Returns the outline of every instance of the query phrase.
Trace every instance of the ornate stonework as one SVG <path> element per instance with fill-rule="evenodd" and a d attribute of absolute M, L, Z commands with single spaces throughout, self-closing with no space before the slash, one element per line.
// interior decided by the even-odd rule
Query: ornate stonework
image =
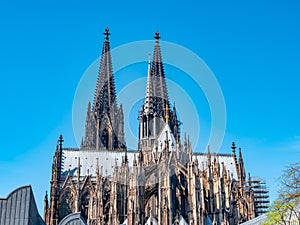
<path fill-rule="evenodd" d="M 123 224 L 132 225 L 157 224 L 162 225 L 185 224 L 195 225 L 216 224 L 224 225 L 231 224 L 237 224 L 255 218 L 254 196 L 252 189 L 247 186 L 243 157 L 240 149 L 237 158 L 235 143 L 232 143 L 232 154 L 211 154 L 209 147 L 206 154 L 193 153 L 190 141 L 185 136 L 182 143 L 179 130 L 181 124 L 177 119 L 176 108 L 170 106 L 162 60 L 158 32 L 155 36 L 155 44 L 152 64 L 149 60 L 145 102 L 138 116 L 139 122 L 139 142 L 137 151 L 126 151 L 123 128 L 124 122 L 122 107 L 117 108 L 114 79 L 112 69 L 109 42 L 108 28 L 105 33 L 105 37 L 93 107 L 89 102 L 86 119 L 86 134 L 80 149 L 71 149 L 63 148 L 63 137 L 59 139 L 53 160 L 50 199 L 46 195 L 44 217 L 47 225 L 57 225 L 65 216 L 78 211 L 89 225 L 116 225 Z"/>

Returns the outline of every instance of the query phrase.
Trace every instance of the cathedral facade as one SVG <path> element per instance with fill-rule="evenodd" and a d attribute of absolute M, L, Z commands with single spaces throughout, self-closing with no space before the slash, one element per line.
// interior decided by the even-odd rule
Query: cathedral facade
<path fill-rule="evenodd" d="M 46 193 L 44 204 L 44 220 L 47 225 L 57 225 L 69 214 L 79 212 L 88 225 L 142 225 L 149 224 L 169 225 L 178 224 L 201 225 L 216 224 L 220 225 L 237 224 L 253 219 L 256 215 L 256 209 L 254 192 L 247 184 L 243 158 L 241 149 L 237 150 L 234 142 L 231 147 L 233 154 L 212 154 L 208 146 L 206 155 L 193 152 L 189 138 L 180 136 L 181 122 L 177 119 L 176 107 L 170 104 L 160 46 L 160 38 L 159 33 L 155 34 L 153 59 L 148 61 L 148 73 L 146 91 L 144 103 L 137 116 L 139 121 L 139 132 L 138 151 L 127 151 L 124 135 L 124 118 L 121 104 L 118 108 L 110 50 L 109 32 L 106 28 L 96 89 L 93 103 L 88 103 L 85 130 L 85 136 L 79 149 L 63 147 L 63 136 L 59 138 L 53 160 L 49 197 Z"/>

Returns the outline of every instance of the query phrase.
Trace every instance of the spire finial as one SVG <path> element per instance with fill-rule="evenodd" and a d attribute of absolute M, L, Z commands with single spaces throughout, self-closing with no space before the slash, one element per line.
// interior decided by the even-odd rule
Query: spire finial
<path fill-rule="evenodd" d="M 99 158 L 96 158 L 96 175 L 99 176 Z"/>
<path fill-rule="evenodd" d="M 233 152 L 235 152 L 236 147 L 235 142 L 232 142 L 232 147 L 231 147 Z"/>
<path fill-rule="evenodd" d="M 78 158 L 78 162 L 77 171 L 77 176 L 79 180 L 80 177 L 81 169 L 80 158 L 79 156 Z"/>
<path fill-rule="evenodd" d="M 44 211 L 47 211 L 49 207 L 48 200 L 48 192 L 46 191 L 44 199 Z"/>
<path fill-rule="evenodd" d="M 136 155 L 134 153 L 133 166 L 137 166 Z"/>
<path fill-rule="evenodd" d="M 239 148 L 239 158 L 241 161 L 243 157 L 242 156 L 242 150 L 243 149 Z"/>
<path fill-rule="evenodd" d="M 161 38 L 159 35 L 159 34 L 158 30 L 155 34 L 154 38 L 156 39 L 156 43 L 158 43 L 160 38 Z"/>
<path fill-rule="evenodd" d="M 109 40 L 109 34 L 110 36 L 109 29 L 107 26 L 104 33 L 103 33 L 105 36 L 105 40 Z"/>
<path fill-rule="evenodd" d="M 166 135 L 165 140 L 165 145 L 164 154 L 166 158 L 169 156 L 169 142 L 168 133 L 169 132 L 165 131 Z"/>
<path fill-rule="evenodd" d="M 60 150 L 62 150 L 62 143 L 64 142 L 62 134 L 59 136 L 59 141 L 58 139 Z"/>

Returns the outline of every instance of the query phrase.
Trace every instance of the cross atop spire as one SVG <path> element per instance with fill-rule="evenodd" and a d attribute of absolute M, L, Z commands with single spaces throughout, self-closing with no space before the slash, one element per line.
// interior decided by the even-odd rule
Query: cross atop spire
<path fill-rule="evenodd" d="M 232 142 L 232 147 L 231 148 L 234 153 L 236 148 L 235 142 Z"/>
<path fill-rule="evenodd" d="M 105 40 L 109 40 L 109 34 L 110 36 L 109 29 L 107 26 L 104 33 L 103 33 L 105 36 Z"/>
<path fill-rule="evenodd" d="M 155 34 L 154 38 L 156 39 L 156 43 L 158 43 L 160 38 L 161 38 L 159 35 L 159 34 L 158 30 Z"/>
<path fill-rule="evenodd" d="M 60 150 L 62 150 L 62 145 L 64 141 L 63 138 L 62 133 L 59 137 L 58 143 L 59 141 Z"/>

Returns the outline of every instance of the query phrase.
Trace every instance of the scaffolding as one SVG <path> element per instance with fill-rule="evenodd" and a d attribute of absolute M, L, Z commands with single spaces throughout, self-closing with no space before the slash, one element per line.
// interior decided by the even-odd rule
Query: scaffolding
<path fill-rule="evenodd" d="M 251 177 L 249 173 L 249 178 L 247 184 L 249 188 L 253 191 L 254 195 L 254 201 L 255 215 L 256 217 L 266 213 L 268 212 L 270 202 L 269 199 L 269 191 L 266 185 L 266 181 L 256 177 L 256 178 Z"/>

